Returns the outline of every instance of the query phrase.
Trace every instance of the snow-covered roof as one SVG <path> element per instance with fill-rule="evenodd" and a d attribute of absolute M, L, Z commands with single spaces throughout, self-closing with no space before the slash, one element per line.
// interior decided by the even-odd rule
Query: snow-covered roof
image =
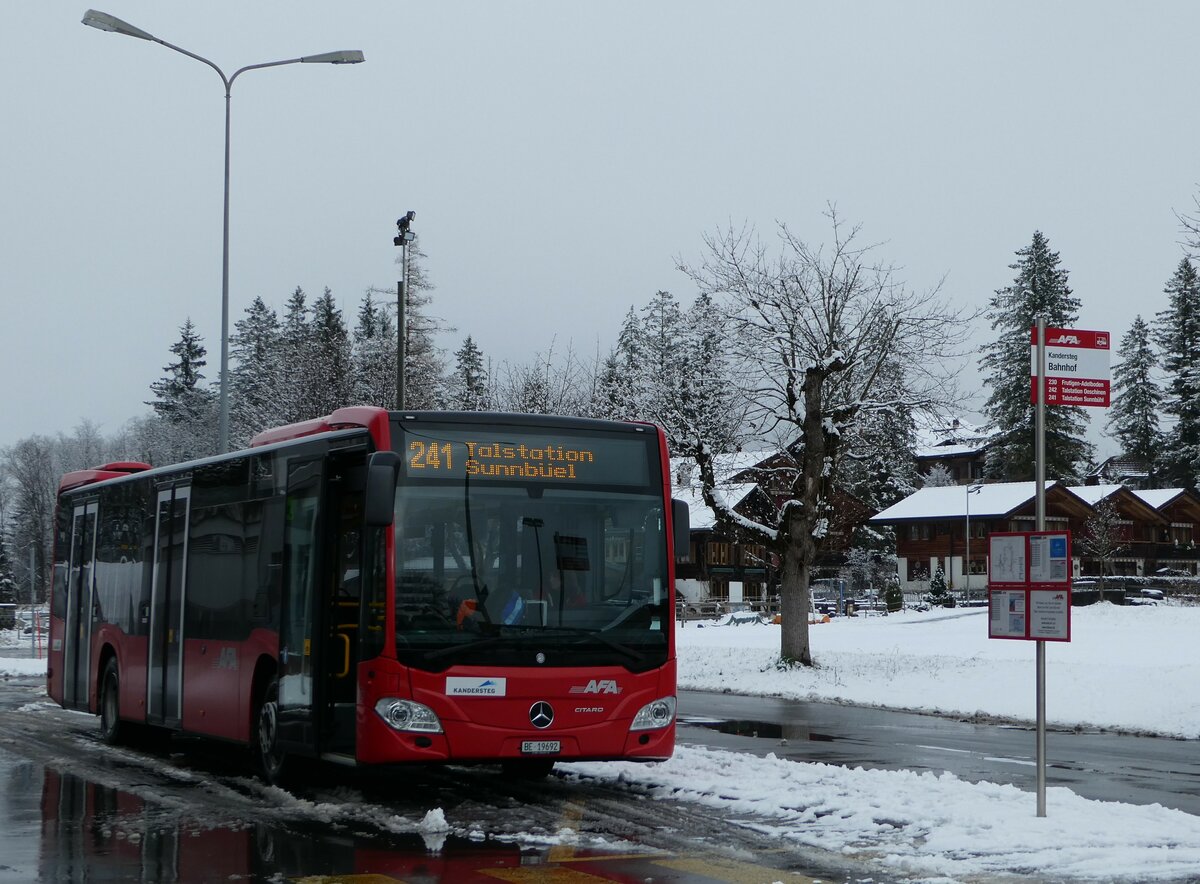
<path fill-rule="evenodd" d="M 1073 486 L 1069 489 L 1092 506 L 1096 505 L 1126 486 L 1118 484 L 1101 484 L 1099 485 Z"/>
<path fill-rule="evenodd" d="M 757 465 L 775 454 L 774 450 L 757 450 L 721 453 L 714 456 L 714 478 L 718 485 L 726 484 L 736 475 Z M 679 485 L 681 470 L 687 478 L 689 484 L 699 484 L 699 472 L 692 457 L 675 457 L 670 460 L 673 485 Z"/>
<path fill-rule="evenodd" d="M 930 458 L 960 456 L 974 454 L 980 452 L 985 443 L 975 444 L 963 444 L 947 443 L 934 446 L 914 447 L 914 457 L 919 458 Z"/>
<path fill-rule="evenodd" d="M 943 457 L 976 453 L 985 448 L 990 439 L 990 434 L 978 426 L 957 418 L 951 424 L 932 427 L 921 427 L 916 430 L 916 443 L 914 450 L 916 457 Z"/>
<path fill-rule="evenodd" d="M 1185 488 L 1171 488 L 1167 489 L 1139 490 L 1133 490 L 1133 493 L 1151 506 L 1157 510 L 1170 503 L 1176 498 L 1185 492 Z"/>
<path fill-rule="evenodd" d="M 1007 514 L 1036 496 L 1036 482 L 1014 482 L 971 485 L 925 487 L 874 516 L 870 521 L 881 522 L 926 518 L 945 518 L 964 517 L 968 514 L 981 517 L 993 517 Z M 1047 491 L 1057 483 L 1052 481 L 1046 483 Z"/>
<path fill-rule="evenodd" d="M 690 526 L 692 530 L 714 528 L 716 520 L 712 510 L 707 506 L 702 497 L 700 488 L 698 486 L 688 489 L 677 489 L 672 493 L 675 498 L 687 502 L 690 513 Z M 717 487 L 713 492 L 717 500 L 731 509 L 741 503 L 757 486 L 753 483 L 736 483 Z"/>

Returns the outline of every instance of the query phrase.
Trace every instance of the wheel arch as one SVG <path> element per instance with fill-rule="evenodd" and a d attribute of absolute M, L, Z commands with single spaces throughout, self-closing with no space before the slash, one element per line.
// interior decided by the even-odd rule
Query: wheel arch
<path fill-rule="evenodd" d="M 111 642 L 104 641 L 99 651 L 95 675 L 91 687 L 89 699 L 89 710 L 95 714 L 99 713 L 102 684 L 109 662 L 113 660 L 117 660 L 118 674 L 120 678 L 120 662 L 116 648 Z"/>
<path fill-rule="evenodd" d="M 247 737 L 249 743 L 254 744 L 257 725 L 258 710 L 268 687 L 276 676 L 278 667 L 275 658 L 265 654 L 260 654 L 256 660 L 251 685 L 250 701 L 247 713 Z"/>

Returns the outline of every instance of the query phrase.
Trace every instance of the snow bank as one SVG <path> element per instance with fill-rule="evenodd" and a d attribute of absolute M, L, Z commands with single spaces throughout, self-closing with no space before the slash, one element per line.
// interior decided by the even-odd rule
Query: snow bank
<path fill-rule="evenodd" d="M 1035 718 L 1035 643 L 988 639 L 986 609 L 955 609 L 838 619 L 809 627 L 816 668 L 777 671 L 781 627 L 766 625 L 683 627 L 678 632 L 679 688 L 841 702 L 967 716 L 977 715 L 1031 721 Z M 1124 607 L 1105 604 L 1072 609 L 1072 642 L 1047 644 L 1047 719 L 1051 725 L 1112 728 L 1190 738 L 1200 737 L 1200 657 L 1194 646 L 1200 634 L 1200 608 L 1167 605 Z"/>

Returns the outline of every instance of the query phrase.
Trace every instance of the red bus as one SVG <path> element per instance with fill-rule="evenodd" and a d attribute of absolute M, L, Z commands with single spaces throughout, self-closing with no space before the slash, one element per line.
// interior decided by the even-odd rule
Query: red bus
<path fill-rule="evenodd" d="M 101 735 L 109 742 L 164 731 L 218 738 L 250 746 L 266 779 L 278 782 L 298 756 L 364 765 L 406 762 L 500 762 L 523 776 L 545 775 L 556 760 L 665 759 L 673 752 L 675 725 L 674 550 L 687 551 L 687 505 L 671 499 L 664 433 L 653 425 L 525 415 L 411 412 L 356 407 L 259 434 L 247 450 L 166 467 L 119 462 L 64 475 L 58 494 L 48 691 L 63 707 L 100 714 Z"/>

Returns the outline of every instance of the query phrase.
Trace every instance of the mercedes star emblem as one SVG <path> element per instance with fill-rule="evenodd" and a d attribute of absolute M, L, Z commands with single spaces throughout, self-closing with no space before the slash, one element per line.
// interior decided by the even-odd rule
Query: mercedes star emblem
<path fill-rule="evenodd" d="M 549 727 L 553 721 L 554 713 L 550 704 L 544 701 L 539 701 L 530 708 L 529 715 L 531 723 L 536 727 L 540 729 L 544 729 Z"/>

